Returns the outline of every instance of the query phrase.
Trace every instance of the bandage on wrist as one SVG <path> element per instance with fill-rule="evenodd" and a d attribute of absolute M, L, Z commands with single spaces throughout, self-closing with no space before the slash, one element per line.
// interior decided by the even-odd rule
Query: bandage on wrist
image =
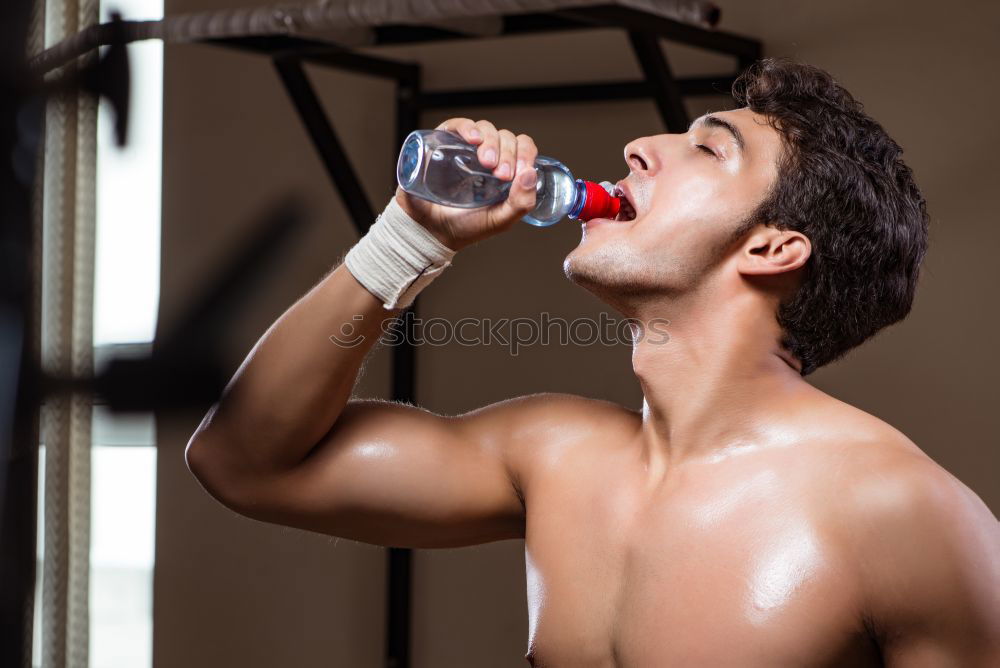
<path fill-rule="evenodd" d="M 357 281 L 381 301 L 386 309 L 404 308 L 410 306 L 417 295 L 449 265 L 456 252 L 446 246 L 407 214 L 393 197 L 367 233 L 346 255 L 345 264 Z"/>

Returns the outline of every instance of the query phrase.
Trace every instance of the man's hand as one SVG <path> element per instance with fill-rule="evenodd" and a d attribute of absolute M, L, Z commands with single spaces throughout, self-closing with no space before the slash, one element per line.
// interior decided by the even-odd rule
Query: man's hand
<path fill-rule="evenodd" d="M 450 131 L 460 136 L 469 143 L 477 146 L 478 159 L 485 167 L 493 167 L 493 175 L 505 181 L 513 181 L 507 200 L 491 206 L 475 209 L 465 209 L 441 206 L 412 196 L 397 186 L 396 199 L 405 212 L 427 229 L 445 245 L 456 250 L 506 230 L 515 222 L 534 209 L 536 176 L 533 165 L 538 153 L 533 138 L 523 134 L 515 136 L 510 130 L 499 130 L 487 120 L 474 121 L 466 118 L 454 118 L 443 122 L 437 129 Z"/>

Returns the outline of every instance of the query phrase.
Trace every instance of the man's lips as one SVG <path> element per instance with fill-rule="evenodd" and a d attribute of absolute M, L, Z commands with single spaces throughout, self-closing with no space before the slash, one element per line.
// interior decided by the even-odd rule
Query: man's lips
<path fill-rule="evenodd" d="M 626 182 L 624 180 L 618 182 L 615 186 L 614 192 L 615 196 L 619 197 L 625 200 L 631 209 L 633 216 L 629 221 L 618 221 L 621 222 L 628 222 L 638 217 L 638 211 L 631 190 Z"/>

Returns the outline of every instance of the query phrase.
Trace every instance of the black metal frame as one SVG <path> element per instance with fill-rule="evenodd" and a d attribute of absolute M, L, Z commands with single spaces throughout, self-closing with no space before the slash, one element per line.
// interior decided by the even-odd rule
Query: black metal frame
<path fill-rule="evenodd" d="M 210 40 L 214 44 L 271 55 L 282 81 L 333 182 L 339 192 L 359 234 L 366 232 L 376 214 L 303 68 L 306 62 L 389 79 L 396 81 L 395 147 L 401 146 L 408 133 L 418 128 L 421 111 L 451 107 L 573 103 L 633 99 L 653 99 L 669 132 L 686 132 L 689 120 L 683 104 L 684 97 L 704 95 L 727 95 L 736 76 L 762 55 L 761 42 L 721 31 L 707 30 L 619 5 L 603 5 L 572 10 L 503 16 L 499 37 L 559 31 L 616 28 L 625 30 L 644 75 L 644 80 L 600 82 L 559 86 L 494 88 L 424 92 L 420 88 L 421 70 L 418 64 L 394 61 L 324 43 L 287 36 L 251 37 Z M 391 547 L 388 558 L 388 588 L 385 660 L 387 668 L 406 668 L 410 664 L 411 550 Z M 658 40 L 662 39 L 729 55 L 736 59 L 735 71 L 714 77 L 675 78 Z M 420 26 L 386 26 L 375 28 L 375 46 L 468 39 L 477 37 L 439 28 Z M 392 399 L 415 403 L 416 356 L 408 335 L 403 345 L 393 347 Z M 412 328 L 412 318 L 403 316 L 404 325 Z"/>

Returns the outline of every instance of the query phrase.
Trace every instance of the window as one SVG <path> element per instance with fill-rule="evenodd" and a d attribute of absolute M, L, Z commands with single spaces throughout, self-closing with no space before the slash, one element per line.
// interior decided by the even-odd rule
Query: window
<path fill-rule="evenodd" d="M 91 482 L 90 661 L 92 668 L 139 668 L 152 665 L 152 582 L 154 555 L 156 468 L 155 431 L 151 416 L 117 417 L 96 405 L 94 412 Z M 44 502 L 45 448 L 40 447 L 37 564 L 33 665 L 40 666 L 41 630 L 41 591 L 44 524 Z"/>
<path fill-rule="evenodd" d="M 90 665 L 94 668 L 138 668 L 152 666 L 152 582 L 154 558 L 156 467 L 155 431 L 152 417 L 145 415 L 125 418 L 112 416 L 99 406 L 94 407 L 94 445 L 92 453 L 90 611 Z"/>
<path fill-rule="evenodd" d="M 95 285 L 94 346 L 153 341 L 159 292 L 159 278 L 162 140 L 162 90 L 163 48 L 158 39 L 129 45 L 132 91 L 128 144 L 122 151 L 113 142 L 113 115 L 103 102 L 98 121 L 97 225 Z M 117 0 L 113 6 L 121 8 L 123 16 L 133 20 L 162 17 L 162 0 Z"/>

